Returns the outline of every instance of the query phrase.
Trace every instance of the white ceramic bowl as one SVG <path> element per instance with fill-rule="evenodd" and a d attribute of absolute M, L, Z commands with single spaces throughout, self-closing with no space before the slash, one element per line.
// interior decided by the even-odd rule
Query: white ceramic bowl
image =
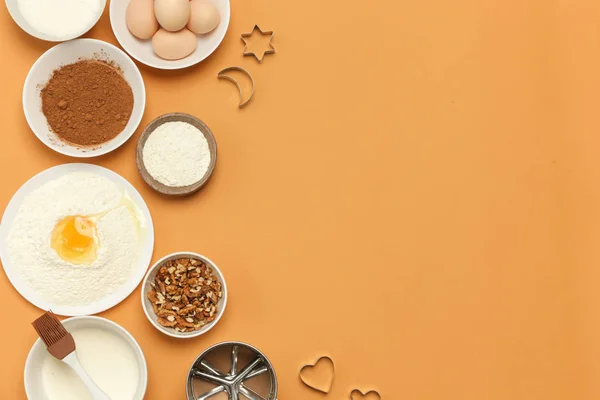
<path fill-rule="evenodd" d="M 75 332 L 79 329 L 95 328 L 104 330 L 121 338 L 128 344 L 135 355 L 138 366 L 139 376 L 138 385 L 136 393 L 132 400 L 143 400 L 146 391 L 148 379 L 147 365 L 145 359 L 142 349 L 132 335 L 119 325 L 109 320 L 99 317 L 75 317 L 61 321 L 69 332 Z M 25 364 L 24 377 L 24 381 L 25 389 L 28 399 L 43 400 L 47 400 L 48 398 L 45 393 L 41 370 L 43 363 L 48 354 L 45 346 L 41 339 L 37 339 L 30 351 Z"/>
<path fill-rule="evenodd" d="M 197 253 L 189 252 L 177 252 L 168 255 L 157 261 L 149 270 L 142 283 L 141 299 L 144 312 L 148 319 L 156 329 L 171 337 L 184 339 L 197 337 L 211 330 L 220 320 L 226 309 L 228 292 L 226 283 L 222 273 L 213 261 L 204 256 Z M 213 269 L 214 273 L 222 285 L 222 297 L 217 304 L 218 307 L 217 316 L 214 321 L 202 327 L 200 330 L 192 332 L 177 332 L 172 328 L 168 328 L 164 327 L 157 322 L 158 318 L 154 312 L 151 302 L 147 299 L 147 294 L 151 289 L 151 283 L 154 279 L 159 268 L 168 261 L 179 258 L 191 258 L 201 260 Z"/>
<path fill-rule="evenodd" d="M 35 62 L 26 78 L 23 90 L 23 107 L 28 124 L 37 137 L 48 147 L 62 154 L 74 157 L 85 158 L 99 156 L 110 152 L 118 148 L 131 137 L 138 127 L 144 114 L 146 99 L 145 85 L 141 73 L 135 64 L 128 55 L 115 46 L 105 42 L 93 39 L 78 39 L 54 46 L 46 52 Z M 122 70 L 125 78 L 131 87 L 134 95 L 134 106 L 128 123 L 120 134 L 111 140 L 93 149 L 79 147 L 61 141 L 50 129 L 45 116 L 42 111 L 40 92 L 55 70 L 62 66 L 76 62 L 83 58 L 91 58 L 107 60 L 116 63 Z"/>
<path fill-rule="evenodd" d="M 104 11 L 106 4 L 106 0 L 99 0 L 101 3 L 96 16 L 85 28 L 78 32 L 74 32 L 72 35 L 64 37 L 54 37 L 38 31 L 29 24 L 22 14 L 18 6 L 18 0 L 5 0 L 8 11 L 15 22 L 21 29 L 30 35 L 39 39 L 54 42 L 58 42 L 67 41 L 78 37 L 86 33 L 98 22 Z"/>
<path fill-rule="evenodd" d="M 204 35 L 197 35 L 197 47 L 193 54 L 179 60 L 165 60 L 157 56 L 152 49 L 151 40 L 140 40 L 131 34 L 126 24 L 126 11 L 130 1 L 128 0 L 115 0 L 110 2 L 110 20 L 113 31 L 117 39 L 123 48 L 134 58 L 144 64 L 158 69 L 169 70 L 181 69 L 196 65 L 208 57 L 216 50 L 223 40 L 228 29 L 230 18 L 230 4 L 229 0 L 212 0 L 220 13 L 220 22 L 217 28 L 213 31 Z"/>

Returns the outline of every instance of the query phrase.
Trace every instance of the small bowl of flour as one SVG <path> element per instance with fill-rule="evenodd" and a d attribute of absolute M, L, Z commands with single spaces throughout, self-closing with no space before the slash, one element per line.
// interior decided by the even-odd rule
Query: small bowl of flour
<path fill-rule="evenodd" d="M 197 191 L 207 183 L 215 168 L 217 155 L 217 145 L 211 130 L 199 119 L 191 115 L 182 113 L 169 113 L 161 116 L 150 122 L 143 132 L 138 142 L 136 156 L 137 167 L 142 177 L 149 186 L 162 194 L 174 196 L 182 196 L 191 194 Z"/>
<path fill-rule="evenodd" d="M 67 41 L 78 37 L 88 32 L 99 20 L 106 6 L 106 0 L 6 0 L 6 5 L 11 16 L 20 28 L 32 36 L 47 41 L 56 42 Z"/>

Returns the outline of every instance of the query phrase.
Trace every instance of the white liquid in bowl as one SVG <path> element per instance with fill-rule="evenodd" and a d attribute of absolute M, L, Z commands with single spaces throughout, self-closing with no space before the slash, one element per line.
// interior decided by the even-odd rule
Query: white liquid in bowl
<path fill-rule="evenodd" d="M 92 27 L 97 20 L 102 11 L 105 2 L 98 0 L 17 0 L 18 8 L 25 20 L 36 30 L 45 35 L 58 39 L 69 39 L 80 35 Z"/>
<path fill-rule="evenodd" d="M 99 387 L 113 400 L 133 400 L 138 386 L 139 373 L 136 355 L 128 342 L 122 337 L 112 332 L 96 328 L 84 328 L 72 331 L 76 345 L 78 358 L 82 366 Z M 69 366 L 47 354 L 42 366 L 41 373 L 44 390 L 48 400 L 92 400 L 91 396 L 82 382 Z"/>

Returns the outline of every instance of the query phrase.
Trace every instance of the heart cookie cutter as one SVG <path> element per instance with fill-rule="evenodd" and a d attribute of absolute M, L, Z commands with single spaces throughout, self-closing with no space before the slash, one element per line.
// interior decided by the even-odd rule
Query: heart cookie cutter
<path fill-rule="evenodd" d="M 299 371 L 299 377 L 303 384 L 312 389 L 321 393 L 328 394 L 332 387 L 335 379 L 335 364 L 332 358 L 328 356 L 320 356 L 315 362 L 314 364 L 306 364 L 301 367 Z M 330 381 L 327 388 L 322 388 L 316 387 L 311 384 L 305 380 L 303 376 L 303 372 L 308 369 L 316 367 L 323 360 L 330 362 L 332 367 L 332 372 L 331 376 Z"/>
<path fill-rule="evenodd" d="M 360 399 L 355 399 L 354 396 L 355 393 L 359 393 L 363 398 L 369 395 L 370 394 L 376 394 L 379 400 L 382 400 L 382 396 L 381 395 L 378 391 L 374 390 L 370 390 L 365 393 L 358 389 L 354 389 L 350 394 L 349 400 L 358 400 Z"/>

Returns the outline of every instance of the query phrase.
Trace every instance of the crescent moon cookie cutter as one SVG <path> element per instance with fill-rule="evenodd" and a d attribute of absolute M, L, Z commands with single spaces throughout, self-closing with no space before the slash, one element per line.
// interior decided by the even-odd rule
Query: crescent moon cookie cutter
<path fill-rule="evenodd" d="M 382 400 L 382 396 L 381 395 L 378 391 L 374 390 L 370 390 L 365 393 L 358 389 L 353 389 L 349 396 L 349 399 L 352 400 L 361 400 L 359 399 L 354 398 L 354 394 L 358 393 L 359 394 L 364 398 L 370 394 L 375 394 L 379 400 Z"/>
<path fill-rule="evenodd" d="M 335 364 L 333 359 L 329 356 L 321 356 L 312 364 L 304 364 L 300 369 L 298 373 L 300 379 L 302 383 L 311 389 L 319 392 L 325 394 L 329 393 L 333 385 L 335 378 Z M 306 381 L 306 380 L 303 376 L 303 371 L 314 368 L 322 361 L 328 361 L 331 365 L 331 375 L 327 387 L 319 387 Z"/>
<path fill-rule="evenodd" d="M 218 74 L 217 77 L 219 79 L 224 79 L 228 80 L 236 85 L 238 89 L 240 98 L 239 108 L 242 108 L 247 105 L 254 96 L 255 88 L 255 83 L 253 78 L 251 74 L 245 69 L 241 67 L 237 66 L 233 66 L 222 69 Z M 252 86 L 251 92 L 249 97 L 245 101 L 243 98 L 243 91 L 241 86 L 236 79 L 226 74 L 226 73 L 231 71 L 239 71 L 248 76 L 251 82 Z"/>
<path fill-rule="evenodd" d="M 251 32 L 247 33 L 241 33 L 241 39 L 244 43 L 243 56 L 253 56 L 257 59 L 260 64 L 263 60 L 266 54 L 275 54 L 276 52 L 275 48 L 272 43 L 274 35 L 274 31 L 264 31 L 260 28 L 258 24 L 255 24 Z M 269 42 L 269 49 L 265 50 L 260 57 L 255 52 L 251 52 L 247 51 L 248 44 L 245 38 L 250 38 L 257 29 L 262 36 L 270 35 Z"/>

